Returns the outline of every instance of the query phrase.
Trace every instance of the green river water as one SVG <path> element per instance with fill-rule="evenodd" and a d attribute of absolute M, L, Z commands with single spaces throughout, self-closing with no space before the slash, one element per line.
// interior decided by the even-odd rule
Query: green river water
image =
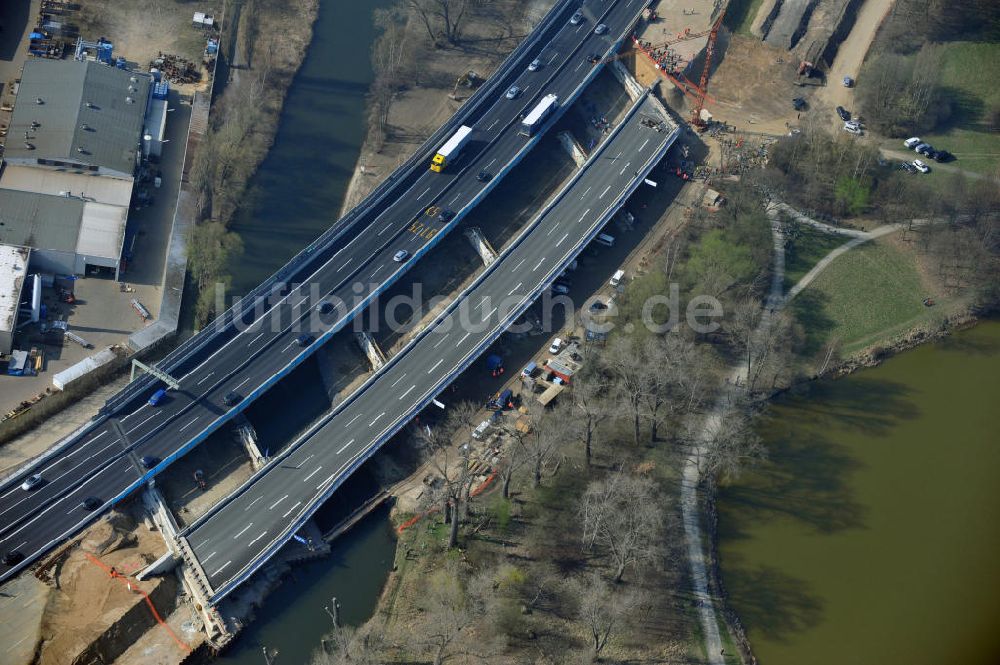
<path fill-rule="evenodd" d="M 760 432 L 769 447 L 770 460 L 720 495 L 720 553 L 724 581 L 761 665 L 891 665 L 986 665 L 1000 662 L 1000 482 L 1000 322 L 988 322 L 938 343 L 901 354 L 880 366 L 837 381 L 816 382 L 802 395 L 781 399 L 765 416 Z"/>

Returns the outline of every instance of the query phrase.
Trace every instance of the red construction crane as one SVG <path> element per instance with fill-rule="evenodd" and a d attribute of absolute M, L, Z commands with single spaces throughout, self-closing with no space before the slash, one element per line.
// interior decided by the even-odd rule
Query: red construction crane
<path fill-rule="evenodd" d="M 688 27 L 682 33 L 678 33 L 675 38 L 659 44 L 650 45 L 646 50 L 651 51 L 666 48 L 675 44 L 685 41 L 702 37 L 711 32 L 707 30 L 693 34 Z M 633 36 L 633 46 L 617 54 L 601 59 L 592 60 L 593 64 L 606 63 L 622 58 L 634 51 L 638 50 L 642 50 L 635 45 L 637 42 L 637 37 Z"/>
<path fill-rule="evenodd" d="M 701 116 L 701 112 L 704 106 L 707 95 L 707 86 L 717 38 L 718 32 L 726 13 L 727 6 L 724 5 L 710 31 L 705 53 L 705 62 L 698 87 L 698 100 L 693 111 L 692 116 L 691 123 L 695 126 L 702 130 L 707 128 L 707 123 L 702 120 Z"/>

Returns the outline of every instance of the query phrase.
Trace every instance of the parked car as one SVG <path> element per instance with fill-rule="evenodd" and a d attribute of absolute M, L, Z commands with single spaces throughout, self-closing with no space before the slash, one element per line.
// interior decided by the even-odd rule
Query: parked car
<path fill-rule="evenodd" d="M 842 120 L 847 121 L 851 119 L 851 113 L 841 106 L 837 106 L 836 111 L 838 115 Z"/>
<path fill-rule="evenodd" d="M 955 158 L 951 153 L 946 150 L 937 151 L 933 158 L 935 161 L 943 163 L 950 161 Z"/>
<path fill-rule="evenodd" d="M 404 249 L 398 251 L 394 254 L 393 259 L 395 262 L 400 263 L 404 262 L 409 256 L 409 252 Z"/>
<path fill-rule="evenodd" d="M 528 67 L 528 70 L 532 72 L 536 71 L 540 68 L 541 64 L 541 60 L 537 58 L 531 62 Z"/>
<path fill-rule="evenodd" d="M 849 122 L 844 125 L 843 129 L 848 132 L 857 135 L 861 135 L 862 131 L 859 125 L 855 123 L 853 124 Z"/>
<path fill-rule="evenodd" d="M 554 283 L 551 287 L 552 293 L 558 295 L 564 295 L 569 293 L 569 289 L 566 285 L 558 283 Z"/>
<path fill-rule="evenodd" d="M 905 147 L 908 149 L 912 149 L 916 146 L 922 143 L 921 139 L 918 137 L 911 137 L 903 142 Z"/>
<path fill-rule="evenodd" d="M 854 86 L 854 79 L 848 76 L 844 76 L 842 80 L 844 87 L 850 88 Z"/>
<path fill-rule="evenodd" d="M 549 353 L 553 354 L 557 354 L 561 351 L 562 347 L 562 342 L 561 338 L 556 337 L 552 342 L 549 348 Z"/>
<path fill-rule="evenodd" d="M 924 143 L 920 143 L 913 148 L 915 152 L 922 154 L 926 151 L 925 150 L 931 147 L 930 144 Z"/>
<path fill-rule="evenodd" d="M 930 172 L 930 168 L 921 160 L 918 159 L 913 161 L 913 166 L 920 172 L 925 174 Z"/>
<path fill-rule="evenodd" d="M 904 161 L 899 164 L 899 169 L 911 174 L 916 172 L 916 168 L 909 162 Z"/>
<path fill-rule="evenodd" d="M 607 32 L 607 28 L 606 24 L 600 23 L 595 27 L 594 34 L 598 35 L 602 35 Z"/>
<path fill-rule="evenodd" d="M 521 90 L 518 85 L 513 85 L 506 93 L 506 98 L 511 100 L 517 98 L 521 94 Z"/>
<path fill-rule="evenodd" d="M 923 155 L 930 156 L 931 153 L 935 152 L 933 146 L 929 144 L 923 144 L 917 147 L 916 152 Z"/>
<path fill-rule="evenodd" d="M 230 392 L 225 395 L 223 402 L 224 401 L 225 406 L 232 407 L 239 403 L 244 398 L 238 393 L 234 392 Z"/>
<path fill-rule="evenodd" d="M 570 20 L 570 24 L 576 25 L 580 24 L 584 18 L 582 11 L 576 11 L 572 16 Z"/>
<path fill-rule="evenodd" d="M 35 474 L 26 478 L 21 485 L 21 489 L 25 491 L 30 491 L 42 485 L 44 481 L 42 476 L 39 474 Z"/>
<path fill-rule="evenodd" d="M 797 97 L 792 100 L 794 110 L 799 111 L 803 110 L 806 106 L 806 100 L 801 97 Z"/>

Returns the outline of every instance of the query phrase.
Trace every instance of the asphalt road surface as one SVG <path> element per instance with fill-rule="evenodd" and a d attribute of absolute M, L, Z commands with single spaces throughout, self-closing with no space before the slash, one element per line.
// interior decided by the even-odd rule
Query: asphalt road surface
<path fill-rule="evenodd" d="M 597 232 L 621 204 L 622 197 L 633 190 L 638 176 L 656 164 L 676 134 L 668 130 L 659 131 L 643 124 L 643 117 L 660 117 L 659 107 L 644 98 L 619 130 L 595 154 L 559 200 L 537 220 L 524 237 L 487 270 L 480 282 L 456 302 L 464 303 L 415 340 L 321 425 L 291 447 L 291 452 L 269 464 L 242 489 L 190 528 L 186 535 L 218 599 L 267 559 L 269 548 L 290 540 L 297 523 L 301 524 L 338 484 L 429 401 L 522 311 L 583 247 L 583 241 Z"/>
<path fill-rule="evenodd" d="M 307 358 L 323 341 L 346 324 L 370 297 L 382 291 L 404 272 L 447 230 L 500 179 L 500 168 L 518 160 L 530 141 L 516 132 L 520 114 L 528 112 L 543 95 L 553 93 L 565 100 L 586 81 L 593 68 L 586 58 L 593 53 L 605 53 L 625 35 L 643 5 L 639 0 L 588 0 L 582 5 L 586 19 L 577 26 L 565 21 L 554 37 L 524 57 L 541 59 L 543 65 L 537 72 L 521 71 L 513 82 L 523 91 L 512 101 L 500 93 L 477 121 L 474 134 L 460 161 L 442 174 L 425 171 L 402 196 L 395 198 L 363 232 L 349 241 L 300 286 L 290 289 L 266 314 L 179 378 L 180 388 L 169 392 L 165 402 L 155 407 L 142 403 L 129 413 L 110 419 L 72 446 L 29 472 L 42 474 L 45 483 L 28 493 L 14 484 L 0 491 L 0 552 L 20 551 L 29 560 L 56 544 L 66 533 L 82 527 L 97 514 L 82 509 L 81 500 L 94 496 L 107 505 L 146 477 L 157 474 Z M 448 225 L 422 213 L 432 205 L 460 212 Z M 321 299 L 348 305 L 321 316 L 314 308 Z M 479 182 L 475 176 L 484 169 L 497 175 L 489 182 Z M 406 250 L 412 258 L 399 263 L 392 259 L 398 250 Z M 605 35 L 593 34 L 598 21 L 609 26 Z M 224 403 L 226 395 L 235 394 L 239 402 L 234 408 Z M 0 581 L 13 571 L 0 563 Z M 139 460 L 153 458 L 153 469 L 146 469 Z M 309 336 L 303 344 L 296 341 L 303 333 Z"/>

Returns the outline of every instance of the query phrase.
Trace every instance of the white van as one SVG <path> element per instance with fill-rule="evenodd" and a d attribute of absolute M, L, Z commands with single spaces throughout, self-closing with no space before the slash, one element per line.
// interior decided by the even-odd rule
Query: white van
<path fill-rule="evenodd" d="M 625 275 L 625 271 L 619 268 L 614 274 L 609 281 L 609 284 L 613 287 L 618 287 Z"/>
<path fill-rule="evenodd" d="M 612 236 L 604 233 L 602 233 L 596 236 L 595 241 L 596 242 L 607 247 L 613 247 L 616 239 Z"/>

